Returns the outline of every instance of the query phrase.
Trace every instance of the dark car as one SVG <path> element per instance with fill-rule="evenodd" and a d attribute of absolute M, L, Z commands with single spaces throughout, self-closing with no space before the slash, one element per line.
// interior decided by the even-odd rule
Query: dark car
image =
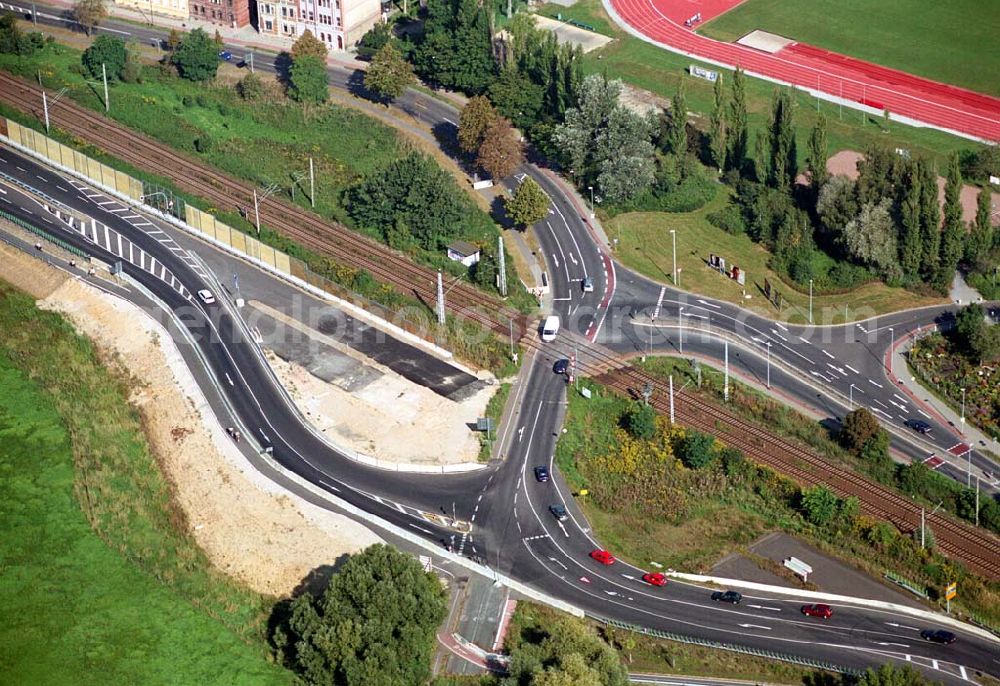
<path fill-rule="evenodd" d="M 931 425 L 922 420 L 909 420 L 905 423 L 908 427 L 922 434 L 926 435 L 930 433 L 932 429 Z"/>
<path fill-rule="evenodd" d="M 548 509 L 558 521 L 564 521 L 568 518 L 568 514 L 566 508 L 561 504 L 551 504 Z"/>
<path fill-rule="evenodd" d="M 538 482 L 547 482 L 549 479 L 549 474 L 548 469 L 544 466 L 535 466 L 534 471 L 535 477 Z"/>
<path fill-rule="evenodd" d="M 742 600 L 742 595 L 735 591 L 717 591 L 712 593 L 711 598 L 713 601 L 724 602 L 734 604 L 739 604 Z"/>
<path fill-rule="evenodd" d="M 221 60 L 228 62 L 232 61 L 233 56 L 231 52 L 227 51 L 221 51 L 217 54 Z"/>
<path fill-rule="evenodd" d="M 954 643 L 957 639 L 956 635 L 949 631 L 941 629 L 925 629 L 921 631 L 921 637 L 926 640 L 931 642 L 943 644 L 949 644 Z"/>
<path fill-rule="evenodd" d="M 824 619 L 828 619 L 832 617 L 833 611 L 831 607 L 825 604 L 812 604 L 802 606 L 801 609 L 802 614 L 812 617 L 816 617 Z"/>
<path fill-rule="evenodd" d="M 560 359 L 555 362 L 553 368 L 553 372 L 557 374 L 565 374 L 568 370 L 570 363 L 568 359 Z"/>

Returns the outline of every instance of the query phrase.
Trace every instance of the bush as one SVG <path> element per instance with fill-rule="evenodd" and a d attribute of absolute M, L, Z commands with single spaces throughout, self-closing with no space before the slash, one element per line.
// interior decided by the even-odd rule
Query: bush
<path fill-rule="evenodd" d="M 630 434 L 636 438 L 644 440 L 648 440 L 653 438 L 656 432 L 655 412 L 651 406 L 643 404 L 635 404 L 630 407 L 624 419 L 624 427 Z"/>
<path fill-rule="evenodd" d="M 745 233 L 746 229 L 746 223 L 740 208 L 730 203 L 721 209 L 706 216 L 707 220 L 712 224 L 728 233 L 736 235 Z"/>
<path fill-rule="evenodd" d="M 684 465 L 691 469 L 701 469 L 712 463 L 715 457 L 714 446 L 716 440 L 713 436 L 695 431 L 687 431 L 674 450 Z"/>
<path fill-rule="evenodd" d="M 203 154 L 209 152 L 213 146 L 213 139 L 207 134 L 203 134 L 194 140 L 194 147 L 196 151 Z"/>
<path fill-rule="evenodd" d="M 265 89 L 264 84 L 260 76 L 255 73 L 248 73 L 237 83 L 236 88 L 237 94 L 244 100 L 252 102 L 262 99 L 265 93 Z"/>
<path fill-rule="evenodd" d="M 845 416 L 842 427 L 839 433 L 839 438 L 842 444 L 848 449 L 855 452 L 860 451 L 865 444 L 882 430 L 878 421 L 871 412 L 864 408 L 859 408 L 850 412 Z"/>
<path fill-rule="evenodd" d="M 105 35 L 100 35 L 94 41 L 82 54 L 81 61 L 92 79 L 102 79 L 102 65 L 104 66 L 109 80 L 119 80 L 127 60 L 127 55 L 125 43 L 122 39 Z"/>

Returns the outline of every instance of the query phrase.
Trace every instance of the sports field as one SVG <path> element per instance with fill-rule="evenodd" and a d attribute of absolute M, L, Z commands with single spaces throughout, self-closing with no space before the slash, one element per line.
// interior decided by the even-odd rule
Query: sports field
<path fill-rule="evenodd" d="M 816 46 L 900 70 L 995 96 L 1000 96 L 1000 2 L 977 0 L 882 0 L 876 3 L 869 0 L 747 0 L 739 6 L 706 24 L 700 29 L 704 35 L 731 42 L 757 28 Z"/>

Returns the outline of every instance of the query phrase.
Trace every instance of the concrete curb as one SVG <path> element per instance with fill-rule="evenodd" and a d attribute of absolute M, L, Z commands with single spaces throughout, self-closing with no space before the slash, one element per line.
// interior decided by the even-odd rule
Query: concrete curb
<path fill-rule="evenodd" d="M 949 616 L 894 603 L 778 586 L 740 580 L 668 571 L 668 576 L 698 583 L 711 583 L 723 586 L 741 588 L 779 594 L 807 600 L 838 602 L 900 613 L 939 624 L 945 624 L 1000 644 L 1000 638 L 987 630 L 962 622 Z"/>

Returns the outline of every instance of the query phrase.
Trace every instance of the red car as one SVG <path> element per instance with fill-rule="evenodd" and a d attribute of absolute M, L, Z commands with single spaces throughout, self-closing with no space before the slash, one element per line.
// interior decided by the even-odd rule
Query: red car
<path fill-rule="evenodd" d="M 605 550 L 597 549 L 590 552 L 590 557 L 599 562 L 605 565 L 612 565 L 615 561 L 615 557 L 609 552 Z"/>
<path fill-rule="evenodd" d="M 642 580 L 651 585 L 656 586 L 662 586 L 666 585 L 667 579 L 664 574 L 658 572 L 656 573 L 647 573 L 642 576 Z"/>
<path fill-rule="evenodd" d="M 816 617 L 824 619 L 829 619 L 833 613 L 832 609 L 829 605 L 823 604 L 802 605 L 801 611 L 805 616 Z"/>

